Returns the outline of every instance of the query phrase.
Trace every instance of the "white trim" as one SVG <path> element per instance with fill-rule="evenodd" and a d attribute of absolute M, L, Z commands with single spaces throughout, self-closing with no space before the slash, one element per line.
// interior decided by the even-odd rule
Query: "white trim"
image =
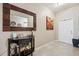
<path fill-rule="evenodd" d="M 36 51 L 46 46 L 51 44 L 53 41 L 51 42 L 49 42 L 40 46 L 36 48 L 35 47 L 35 51 Z"/>

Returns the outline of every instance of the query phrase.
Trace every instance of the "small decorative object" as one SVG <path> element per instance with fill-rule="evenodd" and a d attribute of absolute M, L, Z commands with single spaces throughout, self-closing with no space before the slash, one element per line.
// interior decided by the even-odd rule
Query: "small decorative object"
<path fill-rule="evenodd" d="M 16 26 L 16 22 L 15 21 L 11 21 L 10 24 L 10 26 L 15 27 Z"/>
<path fill-rule="evenodd" d="M 11 33 L 11 38 L 14 39 L 17 37 L 17 34 L 14 32 Z"/>
<path fill-rule="evenodd" d="M 32 48 L 31 47 L 31 43 L 30 43 L 25 47 L 28 49 Z"/>
<path fill-rule="evenodd" d="M 21 27 L 23 26 L 19 23 L 18 22 L 17 27 Z"/>
<path fill-rule="evenodd" d="M 19 34 L 18 33 L 17 38 L 23 38 L 25 36 L 23 34 Z"/>
<path fill-rule="evenodd" d="M 12 55 L 15 55 L 16 54 L 18 49 L 17 48 L 17 44 L 15 43 L 11 43 L 13 44 L 10 44 L 11 49 L 10 50 Z"/>
<path fill-rule="evenodd" d="M 31 31 L 31 35 L 33 36 L 33 31 Z"/>
<path fill-rule="evenodd" d="M 52 18 L 47 16 L 46 17 L 46 29 L 49 30 L 53 30 L 54 28 L 54 22 Z"/>

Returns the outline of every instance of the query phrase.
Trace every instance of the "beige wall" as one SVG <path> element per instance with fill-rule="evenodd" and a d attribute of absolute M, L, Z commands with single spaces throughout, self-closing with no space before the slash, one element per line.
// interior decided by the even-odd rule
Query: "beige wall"
<path fill-rule="evenodd" d="M 48 16 L 50 16 L 54 18 L 54 16 L 53 12 L 49 9 L 45 7 L 39 5 L 39 6 L 35 4 L 13 4 L 19 6 L 20 7 L 28 10 L 33 12 L 37 14 L 37 25 L 36 23 L 37 27 L 37 29 L 38 30 L 34 31 L 35 39 L 35 46 L 36 48 L 44 44 L 46 44 L 53 41 L 54 39 L 55 41 L 55 27 L 54 30 L 48 30 L 47 32 L 46 27 L 46 21 L 45 17 Z M 3 22 L 2 19 L 3 21 L 2 16 L 2 4 L 0 4 L 0 56 L 1 54 L 3 55 L 7 55 L 7 40 L 10 36 L 11 32 L 3 32 L 2 30 L 3 26 L 2 25 Z M 25 35 L 29 34 L 30 32 L 29 30 L 28 32 L 24 31 L 18 32 L 20 31 L 16 32 L 18 34 L 19 33 L 23 33 Z M 4 53 L 4 52 L 5 52 L 6 53 Z M 3 54 L 2 54 L 2 53 L 3 53 Z"/>

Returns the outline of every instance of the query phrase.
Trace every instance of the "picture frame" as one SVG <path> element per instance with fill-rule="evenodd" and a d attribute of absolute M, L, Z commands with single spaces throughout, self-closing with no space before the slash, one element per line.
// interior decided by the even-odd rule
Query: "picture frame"
<path fill-rule="evenodd" d="M 46 16 L 46 29 L 49 30 L 53 30 L 54 28 L 54 22 L 53 18 L 52 18 L 48 16 Z"/>

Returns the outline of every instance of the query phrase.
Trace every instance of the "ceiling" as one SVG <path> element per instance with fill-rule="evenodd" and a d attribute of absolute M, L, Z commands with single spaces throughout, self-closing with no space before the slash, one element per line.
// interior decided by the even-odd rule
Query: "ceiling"
<path fill-rule="evenodd" d="M 56 3 L 40 3 L 40 5 L 47 7 L 53 11 L 56 12 L 56 13 L 69 8 L 79 5 L 79 3 L 63 3 L 62 5 L 58 6 L 56 6 Z"/>
<path fill-rule="evenodd" d="M 38 6 L 38 5 L 42 6 L 47 7 L 51 10 L 56 13 L 64 10 L 75 6 L 79 5 L 79 3 L 63 3 L 62 5 L 58 6 L 55 5 L 58 3 L 32 3 L 26 4 L 28 3 L 23 4 L 21 3 L 20 5 L 26 6 L 27 5 L 31 5 Z M 18 4 L 14 4 L 14 5 L 18 5 Z"/>

